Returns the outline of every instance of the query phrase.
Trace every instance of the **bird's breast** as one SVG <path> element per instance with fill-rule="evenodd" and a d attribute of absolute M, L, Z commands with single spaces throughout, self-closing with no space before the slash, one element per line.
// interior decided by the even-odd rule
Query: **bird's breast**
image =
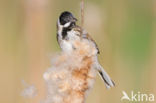
<path fill-rule="evenodd" d="M 80 40 L 80 35 L 79 37 L 80 33 L 77 31 L 72 30 L 67 32 L 68 37 L 71 41 Z"/>
<path fill-rule="evenodd" d="M 73 47 L 71 42 L 66 40 L 62 40 L 60 44 L 61 49 L 65 52 L 69 52 L 73 50 Z"/>

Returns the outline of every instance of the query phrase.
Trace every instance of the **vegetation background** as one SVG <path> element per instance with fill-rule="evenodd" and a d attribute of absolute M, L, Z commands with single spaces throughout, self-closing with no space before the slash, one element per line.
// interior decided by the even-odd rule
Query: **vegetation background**
<path fill-rule="evenodd" d="M 133 90 L 134 92 L 149 93 L 156 94 L 156 82 L 155 78 L 156 68 L 156 0 L 85 0 L 85 28 L 95 40 L 100 48 L 101 53 L 99 56 L 99 60 L 103 66 L 110 75 L 116 84 L 116 87 L 109 90 L 106 90 L 102 80 L 97 76 L 96 82 L 87 99 L 87 103 L 121 103 L 120 99 L 122 95 L 123 90 L 129 93 Z M 61 12 L 67 10 L 72 12 L 79 20 L 80 25 L 80 0 L 1 0 L 0 3 L 0 103 L 39 103 L 44 97 L 45 92 L 44 87 L 45 89 L 44 81 L 42 76 L 44 72 L 50 65 L 50 57 L 60 50 L 56 40 L 56 21 Z M 33 99 L 26 99 L 20 96 L 21 92 L 24 87 L 21 83 L 23 79 L 30 84 L 34 84 L 39 91 L 37 96 Z"/>

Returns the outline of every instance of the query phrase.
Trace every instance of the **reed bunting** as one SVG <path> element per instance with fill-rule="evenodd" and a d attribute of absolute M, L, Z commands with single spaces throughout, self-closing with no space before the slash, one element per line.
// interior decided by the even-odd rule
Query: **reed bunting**
<path fill-rule="evenodd" d="M 103 80 L 107 88 L 114 87 L 115 85 L 114 83 L 106 72 L 103 68 L 99 63 L 97 58 L 97 54 L 101 53 L 100 52 L 98 48 L 96 43 L 95 42 L 87 32 L 79 26 L 77 24 L 76 26 L 77 19 L 72 15 L 73 14 L 67 11 L 63 11 L 65 12 L 62 12 L 58 19 L 57 24 L 57 40 L 59 44 L 59 45 L 63 52 L 65 52 L 69 53 L 77 49 L 77 47 L 74 43 L 74 41 L 82 41 L 80 42 L 86 41 L 96 50 L 92 53 L 93 55 L 91 56 L 95 56 L 95 67 L 94 65 L 95 69 L 96 69 Z M 91 50 L 90 52 L 92 52 Z"/>

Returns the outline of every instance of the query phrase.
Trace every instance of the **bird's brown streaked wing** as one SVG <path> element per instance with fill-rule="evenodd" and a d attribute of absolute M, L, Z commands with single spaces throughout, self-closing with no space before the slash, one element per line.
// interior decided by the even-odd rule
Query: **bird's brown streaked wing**
<path fill-rule="evenodd" d="M 100 54 L 100 52 L 99 49 L 95 41 L 92 39 L 92 37 L 86 32 L 83 31 L 83 29 L 80 27 L 79 26 L 76 26 L 75 28 L 73 28 L 74 30 L 79 32 L 79 35 L 81 35 L 82 34 L 82 38 L 90 40 L 92 42 L 94 43 L 98 52 L 97 53 Z M 83 33 L 83 34 L 82 34 Z"/>
<path fill-rule="evenodd" d="M 76 25 L 75 26 L 73 29 L 73 31 L 77 31 L 79 33 L 76 35 L 81 36 L 82 32 L 82 28 Z"/>
<path fill-rule="evenodd" d="M 96 43 L 88 33 L 87 33 L 83 35 L 86 35 L 85 39 L 86 38 L 87 38 L 95 44 L 97 50 L 98 50 L 97 54 L 101 54 L 100 53 L 99 49 Z"/>

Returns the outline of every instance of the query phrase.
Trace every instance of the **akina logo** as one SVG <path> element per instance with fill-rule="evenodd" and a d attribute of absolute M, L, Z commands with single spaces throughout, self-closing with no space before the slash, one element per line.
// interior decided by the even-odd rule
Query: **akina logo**
<path fill-rule="evenodd" d="M 156 99 L 154 99 L 154 94 L 150 93 L 149 94 L 138 92 L 131 91 L 128 95 L 125 91 L 122 91 L 123 97 L 122 95 L 121 101 L 127 100 L 128 101 L 141 102 L 152 102 Z"/>

